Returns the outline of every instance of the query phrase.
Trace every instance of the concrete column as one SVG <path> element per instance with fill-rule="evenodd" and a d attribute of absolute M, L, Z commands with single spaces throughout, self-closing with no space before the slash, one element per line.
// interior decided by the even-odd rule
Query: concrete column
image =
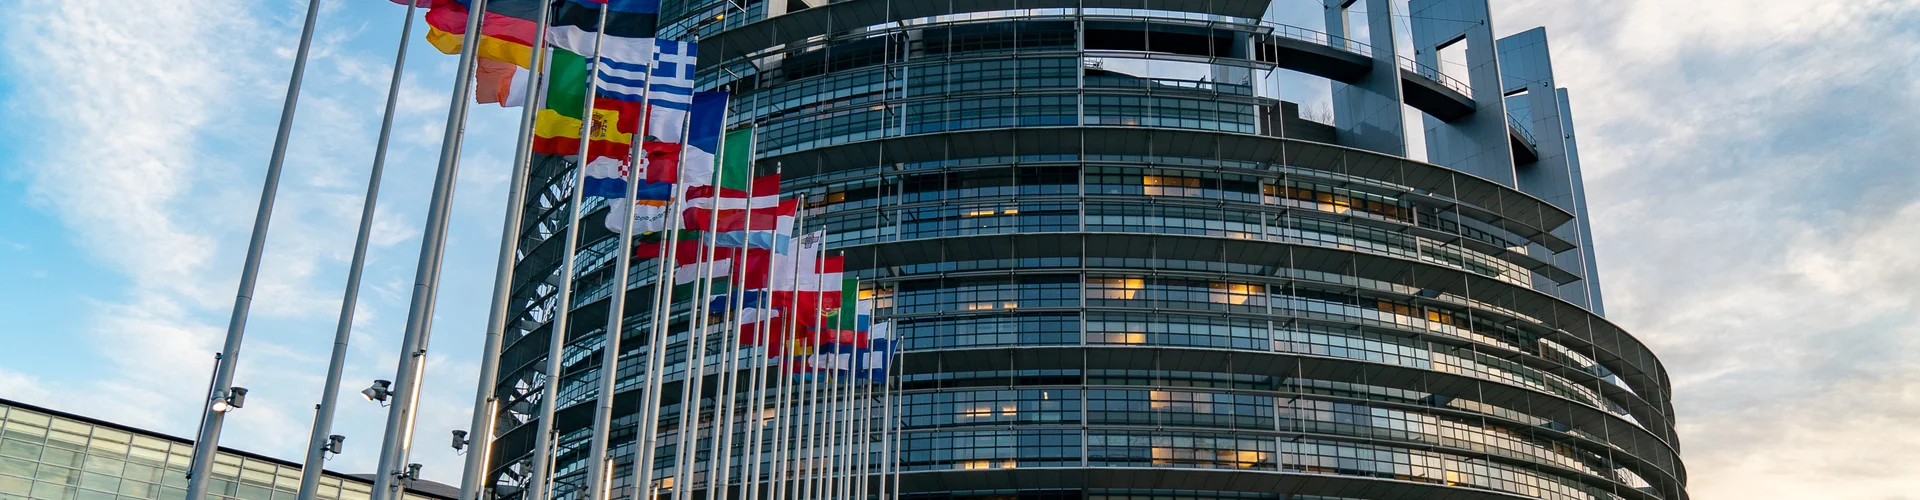
<path fill-rule="evenodd" d="M 1366 43 L 1371 46 L 1372 70 L 1351 84 L 1332 80 L 1331 85 L 1337 144 L 1397 156 L 1406 156 L 1405 126 L 1401 106 L 1403 98 L 1395 51 L 1394 34 L 1389 0 L 1323 0 L 1328 35 Z M 1354 6 L 1364 6 L 1366 33 L 1349 33 L 1349 9 Z"/>
<path fill-rule="evenodd" d="M 1424 124 L 1429 162 L 1448 167 L 1512 187 L 1517 187 L 1501 85 L 1500 69 L 1487 0 L 1410 0 L 1411 32 L 1416 61 L 1431 67 L 1445 69 L 1438 57 L 1438 48 L 1460 42 L 1466 44 L 1464 63 L 1470 68 L 1465 83 L 1471 88 L 1475 111 L 1451 122 L 1425 117 Z"/>

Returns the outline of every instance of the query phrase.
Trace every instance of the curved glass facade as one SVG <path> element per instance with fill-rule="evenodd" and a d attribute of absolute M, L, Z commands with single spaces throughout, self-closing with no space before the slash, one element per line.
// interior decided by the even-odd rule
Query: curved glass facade
<path fill-rule="evenodd" d="M 875 302 L 876 320 L 893 320 L 905 353 L 899 363 L 900 499 L 1300 499 L 1499 498 L 1670 500 L 1687 499 L 1665 370 L 1646 347 L 1602 316 L 1564 92 L 1555 130 L 1537 130 L 1544 112 L 1517 102 L 1538 89 L 1488 93 L 1471 86 L 1542 70 L 1514 35 L 1495 46 L 1515 74 L 1447 76 L 1433 62 L 1377 53 L 1383 34 L 1360 41 L 1263 20 L 1264 2 L 1150 2 L 1152 11 L 1099 1 L 1021 4 L 865 0 L 791 2 L 666 0 L 662 36 L 700 37 L 703 87 L 733 90 L 731 123 L 758 126 L 757 168 L 782 172 L 789 195 L 804 197 L 805 226 L 821 229 Z M 534 459 L 554 459 L 558 498 L 580 498 L 601 333 L 571 333 L 558 404 L 558 454 L 530 453 L 554 284 L 570 163 L 554 160 L 537 166 L 517 273 L 520 328 L 508 337 L 497 391 L 503 399 L 490 484 L 518 486 Z M 1268 85 L 1279 72 L 1329 79 L 1337 101 L 1372 91 L 1425 123 L 1370 118 L 1342 106 L 1326 123 L 1304 119 Z M 685 310 L 676 310 L 667 349 L 665 412 L 653 478 L 668 477 L 678 440 L 678 379 L 686 370 Z M 612 240 L 590 230 L 583 239 L 574 310 L 605 314 Z M 616 409 L 614 495 L 632 494 L 635 416 Z M 615 400 L 638 393 L 646 334 L 626 331 Z M 1461 155 L 1449 133 L 1475 139 L 1493 122 L 1500 169 L 1488 170 L 1484 154 Z M 1376 139 L 1425 127 L 1429 154 L 1417 159 Z M 635 263 L 633 289 L 651 293 L 652 263 Z M 1483 4 L 1483 0 L 1417 0 L 1394 9 Z M 1388 6 L 1388 0 L 1328 1 L 1342 19 L 1355 4 Z M 650 314 L 636 310 L 626 324 L 643 327 Z M 1433 37 L 1415 25 L 1413 43 Z M 1477 43 L 1472 31 L 1449 43 Z"/>

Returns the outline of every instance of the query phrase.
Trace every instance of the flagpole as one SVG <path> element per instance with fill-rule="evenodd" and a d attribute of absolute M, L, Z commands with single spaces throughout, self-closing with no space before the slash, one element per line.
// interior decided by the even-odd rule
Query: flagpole
<path fill-rule="evenodd" d="M 887 356 L 889 365 L 889 388 L 888 399 L 889 411 L 895 411 L 895 415 L 889 419 L 888 425 L 893 427 L 891 450 L 892 454 L 889 463 L 891 470 L 891 499 L 898 500 L 900 485 L 900 476 L 903 460 L 904 425 L 905 417 L 904 408 L 900 407 L 905 402 L 893 398 L 901 395 L 904 388 L 904 373 L 894 368 L 898 359 L 898 346 L 891 340 Z M 895 333 L 894 338 L 903 338 Z"/>
<path fill-rule="evenodd" d="M 808 460 L 806 474 L 802 477 L 805 493 L 804 500 L 812 500 L 818 498 L 816 487 L 819 482 L 819 460 L 824 454 L 817 440 L 823 438 L 821 430 L 810 423 L 807 429 L 811 434 L 808 440 Z M 824 298 L 824 283 L 818 283 L 816 287 L 815 312 L 816 320 L 812 335 L 813 341 L 813 352 L 809 359 L 818 360 L 821 343 L 821 326 L 824 326 L 824 309 L 821 303 Z M 809 412 L 809 418 L 822 419 L 822 401 L 820 401 L 821 379 L 810 372 L 808 379 L 810 387 L 809 404 L 813 410 Z M 819 266 L 825 259 L 825 236 L 824 231 L 816 252 L 818 256 L 815 261 Z M 816 281 L 824 281 L 824 276 L 820 276 Z"/>
<path fill-rule="evenodd" d="M 579 148 L 574 166 L 568 208 L 564 213 L 568 223 L 561 250 L 562 260 L 556 301 L 549 324 L 549 342 L 540 404 L 541 414 L 538 421 L 533 452 L 535 466 L 527 480 L 529 485 L 526 493 L 528 500 L 544 500 L 549 497 L 548 485 L 553 468 L 546 457 L 558 455 L 553 442 L 555 412 L 557 408 L 563 356 L 569 325 L 576 257 L 579 235 L 580 212 L 583 201 L 585 173 L 589 159 L 595 99 L 597 93 L 600 52 L 608 9 L 607 4 L 602 4 L 596 25 L 592 59 L 585 90 Z"/>
<path fill-rule="evenodd" d="M 882 375 L 882 390 L 881 455 L 879 480 L 875 487 L 876 493 L 884 500 L 887 496 L 888 475 L 893 467 L 892 441 L 896 436 L 893 426 L 892 387 L 892 374 L 896 371 L 893 362 L 893 349 L 899 338 L 893 325 L 889 324 L 889 337 L 888 348 L 883 354 L 886 370 Z"/>
<path fill-rule="evenodd" d="M 405 486 L 404 474 L 417 414 L 416 410 L 429 342 L 432 318 L 444 254 L 444 248 L 459 164 L 459 150 L 464 132 L 467 110 L 465 103 L 469 96 L 486 0 L 475 0 L 469 5 L 468 30 L 464 35 L 459 68 L 444 133 L 441 153 L 427 216 L 406 327 L 402 339 L 392 398 L 371 494 L 372 500 L 385 500 L 399 498 Z"/>
<path fill-rule="evenodd" d="M 755 174 L 751 148 L 746 161 L 745 217 L 741 245 L 736 255 L 729 282 L 737 282 L 739 286 L 730 286 L 728 306 L 730 310 L 724 331 L 729 334 L 724 338 L 721 374 L 725 381 L 716 395 L 716 436 L 713 466 L 715 487 L 709 488 L 708 498 L 726 500 L 732 477 L 731 473 L 734 424 L 739 385 L 740 355 L 745 346 L 741 341 L 746 325 L 742 318 L 748 281 L 746 274 L 751 256 L 754 214 Z M 716 176 L 712 213 L 716 221 L 722 204 Z M 748 138 L 750 148 L 754 140 L 753 129 L 749 123 Z M 746 447 L 742 446 L 743 473 L 748 471 L 744 464 Z M 719 228 L 717 224 L 712 229 L 718 245 Z M 774 208 L 776 227 L 779 214 L 777 202 Z M 721 150 L 727 149 L 723 135 Z"/>
<path fill-rule="evenodd" d="M 326 377 L 312 428 L 298 492 L 298 500 L 314 500 L 334 418 L 334 409 L 344 368 L 344 364 L 375 210 L 404 67 L 414 13 L 417 9 L 417 2 L 409 2 L 406 10 L 382 120 L 352 256 Z"/>
<path fill-rule="evenodd" d="M 654 451 L 658 445 L 661 394 L 664 383 L 665 360 L 673 302 L 672 291 L 676 278 L 679 241 L 683 230 L 682 211 L 687 190 L 685 152 L 687 139 L 690 133 L 691 112 L 679 125 L 678 155 L 675 161 L 675 177 L 674 194 L 668 203 L 666 225 L 663 231 L 663 250 L 656 271 L 654 306 L 650 326 L 646 395 L 643 399 L 636 437 L 635 491 L 633 500 L 654 500 L 652 473 L 655 461 Z M 647 119 L 651 120 L 653 109 L 650 102 L 645 106 Z M 693 331 L 690 317 L 688 331 L 690 341 Z M 652 168 L 652 157 L 648 156 L 648 167 Z M 683 379 L 683 392 L 687 385 Z"/>
<path fill-rule="evenodd" d="M 690 429 L 693 433 L 689 445 L 679 449 L 679 459 L 686 467 L 675 472 L 685 475 L 686 482 L 676 479 L 676 497 L 685 500 L 691 499 L 695 474 L 693 468 L 697 463 L 698 437 L 701 433 L 699 424 L 700 402 L 704 393 L 706 354 L 713 329 L 712 323 L 709 319 L 715 260 L 717 256 L 717 235 L 714 230 L 718 224 L 718 210 L 710 210 L 707 230 L 703 232 L 694 297 L 695 318 L 700 333 L 690 346 L 698 346 L 697 351 L 690 351 L 698 356 L 688 369 L 692 390 L 683 395 L 683 401 L 691 401 L 682 409 L 682 420 L 687 421 L 691 417 L 691 429 L 686 424 L 682 426 L 683 437 Z M 725 159 L 725 131 L 723 118 L 718 144 L 714 153 L 712 182 L 713 194 L 717 207 L 719 195 L 719 184 Z M 717 419 L 720 402 L 716 398 L 715 407 Z M 710 492 L 713 475 L 710 471 L 708 475 Z M 721 101 L 723 110 L 729 100 Z M 713 422 L 714 429 L 718 430 L 718 422 Z"/>
<path fill-rule="evenodd" d="M 744 490 L 743 500 L 758 500 L 762 442 L 764 432 L 765 396 L 765 367 L 771 352 L 770 346 L 771 338 L 766 329 L 767 317 L 772 310 L 773 276 L 773 264 L 779 257 L 778 211 L 776 212 L 775 225 L 769 233 L 770 237 L 767 268 L 767 284 L 760 297 L 760 303 L 756 313 L 754 333 L 760 350 L 759 357 L 749 354 L 748 359 L 755 360 L 750 369 L 751 384 L 748 397 L 752 413 L 752 424 L 748 429 L 748 444 L 742 455 L 746 459 L 742 482 Z M 752 225 L 750 216 L 746 241 L 751 245 Z M 757 139 L 751 149 L 757 157 Z M 753 101 L 757 108 L 759 94 L 756 93 Z M 751 189 L 750 185 L 749 207 L 751 207 Z M 776 207 L 779 198 L 776 194 Z"/>
<path fill-rule="evenodd" d="M 818 433 L 815 425 L 818 409 L 818 378 L 814 372 L 816 358 L 819 352 L 819 303 L 823 297 L 817 289 L 822 277 L 818 275 L 821 264 L 817 257 L 808 263 L 814 288 L 813 311 L 806 313 L 816 317 L 809 333 L 808 351 L 795 368 L 804 376 L 797 379 L 800 384 L 795 395 L 799 427 L 795 430 L 800 440 L 794 444 L 795 461 L 794 465 L 793 494 L 795 500 L 811 500 L 812 472 L 816 465 L 814 454 L 817 449 L 815 442 Z M 816 248 L 814 255 L 820 254 Z"/>
<path fill-rule="evenodd" d="M 645 110 L 651 87 L 654 64 L 643 63 L 647 68 L 642 83 L 640 98 L 641 113 L 636 130 L 631 139 L 624 197 L 616 202 L 626 204 L 630 209 L 621 223 L 625 229 L 619 232 L 615 271 L 615 284 L 610 301 L 602 348 L 601 370 L 592 432 L 589 443 L 589 464 L 599 464 L 609 461 L 608 450 L 620 352 L 621 332 L 624 328 L 624 312 L 631 264 L 634 226 L 633 207 L 637 200 L 637 189 L 642 179 L 639 160 L 650 121 Z M 589 484 L 600 484 L 610 480 L 612 469 L 610 462 L 607 467 L 594 467 L 590 469 Z M 605 500 L 611 496 L 611 490 L 594 489 L 590 500 Z M 590 69 L 597 76 L 599 69 L 596 55 L 596 67 Z M 616 213 L 610 209 L 608 215 Z M 658 50 L 656 41 L 654 51 Z"/>
<path fill-rule="evenodd" d="M 857 353 L 858 336 L 858 318 L 859 286 L 856 278 L 852 299 L 856 303 L 855 311 L 846 311 L 843 303 L 842 320 L 846 321 L 850 318 L 854 327 L 853 344 L 845 344 L 838 350 L 845 350 L 848 365 L 845 371 L 836 371 L 836 374 L 844 376 L 842 392 L 842 419 L 839 423 L 842 427 L 841 440 L 843 447 L 839 449 L 840 465 L 835 471 L 838 478 L 837 498 L 846 499 L 852 493 L 851 482 L 853 476 L 854 450 L 855 396 L 857 387 L 856 367 L 854 358 Z"/>
<path fill-rule="evenodd" d="M 787 473 L 790 468 L 787 457 L 791 448 L 789 427 L 793 425 L 793 417 L 789 415 L 792 389 L 790 382 L 791 373 L 782 373 L 777 376 L 779 391 L 776 397 L 775 428 L 773 474 L 769 476 L 769 500 L 783 500 L 786 496 Z M 796 263 L 790 285 L 795 294 L 783 315 L 783 327 L 777 340 L 780 344 L 782 353 L 779 366 L 787 371 L 791 371 L 793 340 L 798 321 L 796 307 L 798 295 L 798 256 L 803 247 L 790 246 Z M 795 223 L 795 232 L 804 234 L 805 210 L 798 210 Z M 797 242 L 801 237 L 797 234 L 792 235 Z"/>
<path fill-rule="evenodd" d="M 860 407 L 858 429 L 859 450 L 857 464 L 857 479 L 854 498 L 866 499 L 872 476 L 870 468 L 871 464 L 870 456 L 873 418 L 872 411 L 872 367 L 870 361 L 864 370 L 858 370 L 855 379 L 860 385 L 861 391 L 857 403 Z M 869 351 L 861 356 L 856 356 L 854 361 L 856 368 L 871 355 L 871 319 L 869 319 Z"/>
<path fill-rule="evenodd" d="M 262 191 L 224 344 L 221 352 L 217 353 L 211 393 L 202 403 L 202 421 L 197 433 L 188 480 L 187 499 L 199 500 L 205 495 L 227 408 L 216 409 L 214 401 L 231 399 L 232 380 L 242 344 L 246 322 L 256 282 L 285 155 L 318 11 L 319 0 L 309 0 L 304 22 Z"/>
<path fill-rule="evenodd" d="M 695 255 L 695 278 L 692 284 L 691 311 L 688 327 L 687 365 L 683 377 L 681 408 L 678 429 L 681 445 L 676 447 L 673 498 L 684 500 L 690 498 L 694 475 L 691 470 L 698 443 L 699 405 L 703 390 L 705 355 L 707 348 L 707 296 L 710 292 L 711 270 L 711 238 L 712 220 L 707 231 L 699 235 L 701 239 Z M 712 165 L 708 166 L 716 177 L 724 150 L 722 137 Z M 691 113 L 689 113 L 689 133 L 683 136 L 683 166 L 685 145 L 690 139 Z M 683 185 L 687 179 L 679 179 Z"/>
<path fill-rule="evenodd" d="M 524 212 L 526 187 L 531 168 L 531 146 L 535 119 L 543 101 L 547 74 L 546 36 L 550 22 L 551 9 L 543 8 L 539 14 L 519 128 L 513 161 L 499 253 L 496 263 L 495 280 L 486 330 L 474 405 L 467 441 L 468 445 L 458 500 L 480 500 L 490 459 L 498 400 L 495 394 L 501 350 L 513 284 L 513 269 L 518 260 L 518 248 Z"/>

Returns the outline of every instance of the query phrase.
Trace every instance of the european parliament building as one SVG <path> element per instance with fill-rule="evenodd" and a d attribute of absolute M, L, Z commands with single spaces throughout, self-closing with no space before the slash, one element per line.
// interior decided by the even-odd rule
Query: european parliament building
<path fill-rule="evenodd" d="M 1543 28 L 1497 38 L 1486 0 L 1323 0 L 1324 30 L 1284 25 L 1265 0 L 666 0 L 661 10 L 662 37 L 699 40 L 702 87 L 733 90 L 732 123 L 758 126 L 757 168 L 784 173 L 787 192 L 805 194 L 805 226 L 821 229 L 900 336 L 901 498 L 933 500 L 1548 499 L 1683 500 L 1687 497 L 1668 374 L 1648 347 L 1605 317 L 1567 89 L 1557 87 Z M 516 498 L 533 460 L 553 460 L 557 498 L 581 498 L 601 335 L 597 320 L 574 321 L 559 385 L 556 454 L 532 453 L 564 224 L 570 163 L 536 164 L 523 227 L 515 304 L 496 389 L 501 399 L 487 483 L 499 498 Z M 643 333 L 627 331 L 615 398 L 614 495 L 630 496 Z M 594 213 L 585 214 L 575 315 L 605 318 L 612 242 Z M 1301 103 L 1282 100 L 1280 80 L 1305 80 L 1330 89 L 1304 118 Z M 668 368 L 663 424 L 677 422 L 681 362 Z M 684 317 L 666 347 L 669 361 L 686 359 Z M 653 286 L 637 278 L 628 307 L 644 308 Z M 662 458 L 677 444 L 677 429 L 662 424 Z"/>

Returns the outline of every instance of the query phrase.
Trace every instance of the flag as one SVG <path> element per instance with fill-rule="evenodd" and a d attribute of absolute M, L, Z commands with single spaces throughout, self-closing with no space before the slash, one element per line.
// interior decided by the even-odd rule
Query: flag
<path fill-rule="evenodd" d="M 591 2 L 587 0 L 562 0 L 549 29 L 549 41 L 554 46 L 582 54 L 592 54 L 595 44 L 596 30 L 600 29 L 600 12 L 604 4 L 608 14 L 599 42 L 600 56 L 604 59 L 642 65 L 652 60 L 659 7 L 659 0 L 613 0 L 609 2 Z"/>
<path fill-rule="evenodd" d="M 656 40 L 652 60 L 654 64 L 649 82 L 648 106 L 654 111 L 650 116 L 649 133 L 654 141 L 677 144 L 683 142 L 682 130 L 687 124 L 687 115 L 691 110 L 697 58 L 697 43 L 669 40 Z"/>
<path fill-rule="evenodd" d="M 569 156 L 578 154 L 588 73 L 586 59 L 578 54 L 556 48 L 552 53 L 545 109 L 539 111 L 536 117 L 534 151 L 545 154 Z M 594 99 L 589 158 L 606 157 L 624 161 L 628 158 L 633 134 L 640 118 L 634 107 L 611 99 Z"/>
<path fill-rule="evenodd" d="M 710 189 L 744 191 L 748 188 L 751 176 L 753 129 L 751 127 L 726 132 L 724 146 L 725 150 L 721 157 L 721 162 L 714 171 L 701 175 L 690 174 L 687 180 L 690 192 L 701 187 L 710 187 Z"/>
<path fill-rule="evenodd" d="M 661 258 L 666 255 L 665 232 L 648 232 L 637 235 L 638 244 L 636 245 L 634 259 L 648 259 Z M 698 232 L 690 231 L 677 231 L 677 258 L 690 252 L 697 252 L 700 244 L 701 236 Z"/>
<path fill-rule="evenodd" d="M 485 59 L 478 59 L 474 77 L 476 82 L 474 91 L 476 102 L 481 104 L 492 103 L 500 103 L 506 100 L 513 91 L 513 83 L 517 67 L 509 63 Z"/>
<path fill-rule="evenodd" d="M 690 110 L 695 66 L 691 56 L 698 45 L 670 40 L 656 39 L 653 63 L 647 84 L 649 91 L 646 107 L 648 111 L 648 130 L 641 147 L 646 153 L 645 178 L 651 182 L 677 183 L 680 174 L 683 145 Z"/>
<path fill-rule="evenodd" d="M 773 207 L 747 210 L 713 210 L 702 208 L 690 208 L 685 211 L 685 227 L 695 230 L 725 232 L 739 232 L 749 230 L 770 231 L 777 231 L 784 228 L 790 231 L 793 226 L 793 219 L 798 207 L 799 199 L 787 199 Z"/>
<path fill-rule="evenodd" d="M 858 279 L 846 278 L 842 280 L 840 296 L 841 301 L 838 305 L 825 311 L 825 320 L 821 324 L 823 342 L 852 345 L 859 348 L 869 347 L 869 339 L 861 329 L 858 319 L 858 312 L 860 305 L 858 283 Z"/>
<path fill-rule="evenodd" d="M 605 222 L 607 228 L 617 234 L 625 232 L 627 228 L 622 224 L 623 219 L 631 218 L 633 230 L 638 233 L 659 232 L 667 230 L 667 221 L 671 204 L 664 200 L 654 200 L 642 198 L 634 200 L 632 204 L 611 203 Z"/>
<path fill-rule="evenodd" d="M 626 166 L 624 162 L 611 158 L 599 157 L 586 164 L 584 168 L 583 195 L 607 198 L 624 198 L 626 194 Z"/>
<path fill-rule="evenodd" d="M 896 340 L 893 336 L 893 322 L 881 322 L 872 324 L 869 337 L 871 342 L 869 348 L 858 351 L 857 359 L 859 366 L 858 378 L 875 382 L 884 382 L 891 368 Z"/>
<path fill-rule="evenodd" d="M 479 43 L 475 53 L 478 58 L 513 64 L 523 68 L 530 68 L 533 41 L 536 37 L 538 10 L 542 4 L 540 0 L 491 0 L 483 17 Z M 432 6 L 425 16 L 425 21 L 430 26 L 425 39 L 444 54 L 457 54 L 461 52 L 469 14 L 468 1 L 432 0 Z"/>
<path fill-rule="evenodd" d="M 621 222 L 623 218 L 631 216 L 633 220 L 633 228 L 639 233 L 659 232 L 667 230 L 667 220 L 671 208 L 672 184 L 649 182 L 642 180 L 640 185 L 636 189 L 636 197 L 630 207 L 616 202 L 610 204 L 605 224 L 612 232 L 619 233 L 627 230 Z"/>
<path fill-rule="evenodd" d="M 687 183 L 688 189 L 703 185 L 710 185 L 719 148 L 727 109 L 728 96 L 727 92 L 701 92 L 694 95 L 688 120 L 688 134 L 685 141 L 686 147 L 680 154 L 683 166 L 679 181 Z"/>
<path fill-rule="evenodd" d="M 690 207 L 730 209 L 765 208 L 777 206 L 780 200 L 782 178 L 778 173 L 754 178 L 751 182 L 748 190 L 731 189 L 712 186 L 690 187 L 687 193 Z"/>

